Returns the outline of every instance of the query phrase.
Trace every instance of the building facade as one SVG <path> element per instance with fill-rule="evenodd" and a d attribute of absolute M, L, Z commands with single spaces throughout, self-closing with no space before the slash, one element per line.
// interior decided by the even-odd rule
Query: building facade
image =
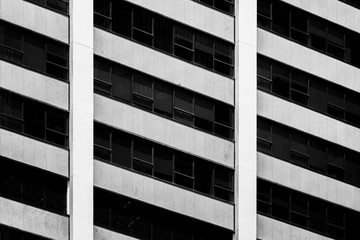
<path fill-rule="evenodd" d="M 360 7 L 356 1 L 230 0 L 41 0 L 0 0 L 0 240 L 25 239 L 90 240 L 94 239 L 213 240 L 252 239 L 357 239 L 357 222 L 360 218 L 360 129 L 360 69 Z"/>

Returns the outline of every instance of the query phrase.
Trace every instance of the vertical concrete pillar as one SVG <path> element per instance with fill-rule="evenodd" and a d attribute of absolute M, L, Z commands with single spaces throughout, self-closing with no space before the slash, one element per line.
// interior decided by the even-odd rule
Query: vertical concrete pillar
<path fill-rule="evenodd" d="M 70 240 L 93 240 L 93 106 L 93 5 L 92 1 L 84 0 L 71 0 L 70 3 L 70 98 L 70 168 L 69 201 L 70 223 Z"/>
<path fill-rule="evenodd" d="M 235 83 L 236 125 L 235 169 L 236 175 L 235 180 L 236 184 L 235 197 L 236 204 L 235 213 L 235 239 L 242 240 L 256 239 L 256 178 L 257 174 L 256 169 L 256 123 L 257 95 L 256 84 L 257 80 L 256 75 L 257 33 L 257 0 L 239 0 L 235 2 L 235 47 L 236 71 L 235 75 L 236 79 Z"/>

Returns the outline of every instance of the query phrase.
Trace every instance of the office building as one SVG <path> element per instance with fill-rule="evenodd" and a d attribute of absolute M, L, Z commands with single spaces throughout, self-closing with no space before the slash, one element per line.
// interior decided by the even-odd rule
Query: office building
<path fill-rule="evenodd" d="M 356 224 L 360 216 L 360 162 L 360 96 L 360 56 L 360 9 L 356 1 L 235 0 L 0 0 L 0 240 L 21 239 L 86 239 L 221 240 L 246 239 L 356 239 Z"/>

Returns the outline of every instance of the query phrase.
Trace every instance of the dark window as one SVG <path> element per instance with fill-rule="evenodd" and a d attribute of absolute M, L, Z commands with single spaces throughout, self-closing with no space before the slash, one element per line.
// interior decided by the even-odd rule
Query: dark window
<path fill-rule="evenodd" d="M 15 26 L 11 24 L 0 21 L 0 58 L 7 60 L 13 63 L 25 66 L 30 69 L 38 72 L 45 73 L 61 80 L 68 80 L 68 46 L 64 44 L 51 40 L 43 36 L 26 30 Z"/>
<path fill-rule="evenodd" d="M 94 224 L 123 234 L 141 239 L 172 239 L 176 240 L 195 239 L 209 239 L 230 240 L 233 236 L 233 232 L 195 219 L 151 205 L 146 203 L 131 199 L 121 195 L 115 194 L 99 188 L 94 188 Z"/>
<path fill-rule="evenodd" d="M 130 135 L 123 133 L 119 134 L 118 132 L 113 132 L 112 135 L 112 161 L 113 163 L 124 167 L 131 168 L 131 149 L 132 139 Z"/>
<path fill-rule="evenodd" d="M 175 97 L 174 104 L 175 110 L 174 108 L 175 114 L 175 118 L 179 121 L 189 125 L 193 125 L 194 104 L 193 96 L 188 91 L 180 89 L 176 89 L 175 92 Z"/>
<path fill-rule="evenodd" d="M 314 200 L 310 202 L 309 211 L 309 228 L 313 230 L 319 231 L 324 233 L 326 230 L 326 206 L 321 201 L 317 200 Z"/>
<path fill-rule="evenodd" d="M 133 39 L 141 42 L 147 45 L 152 46 L 153 44 L 153 18 L 151 13 L 147 11 L 145 11 L 139 8 L 135 8 L 134 12 L 133 23 Z"/>
<path fill-rule="evenodd" d="M 23 102 L 21 98 L 16 95 L 13 95 L 0 92 L 0 105 L 1 121 L 1 125 L 10 129 L 12 129 L 16 131 L 23 131 Z"/>
<path fill-rule="evenodd" d="M 233 0 L 195 0 L 193 1 L 199 2 L 208 6 L 212 7 L 217 10 L 219 10 L 232 15 L 234 14 L 234 5 Z"/>
<path fill-rule="evenodd" d="M 318 17 L 288 4 L 282 1 L 270 0 L 258 0 L 258 26 L 274 32 L 299 43 L 325 53 L 328 55 L 358 67 L 360 66 L 360 57 L 359 59 L 360 48 L 358 43 L 360 38 L 359 34 L 343 27 L 332 23 L 327 20 Z"/>
<path fill-rule="evenodd" d="M 194 172 L 193 171 L 193 159 L 190 157 L 180 153 L 176 153 L 175 156 L 175 164 L 174 162 L 175 170 L 174 168 L 175 183 L 176 183 L 185 187 L 193 189 Z"/>
<path fill-rule="evenodd" d="M 308 93 L 308 79 L 306 75 L 301 72 L 296 71 L 292 71 L 291 74 L 291 90 L 290 95 L 291 93 L 291 99 L 297 103 L 307 106 L 308 104 L 308 100 L 309 96 Z"/>
<path fill-rule="evenodd" d="M 328 235 L 336 239 L 344 239 L 344 226 L 345 228 L 344 219 L 345 215 L 343 211 L 344 210 L 339 207 L 335 206 L 329 206 L 327 210 L 327 231 Z"/>
<path fill-rule="evenodd" d="M 345 180 L 353 182 L 358 186 L 360 185 L 360 174 L 358 174 L 360 171 L 360 162 L 357 154 L 349 151 L 349 152 L 346 153 L 345 170 Z"/>
<path fill-rule="evenodd" d="M 6 158 L 0 157 L 1 164 L 0 175 L 0 196 L 7 198 L 30 205 L 31 206 L 54 212 L 60 214 L 66 214 L 66 203 L 67 181 L 65 178 L 56 175 L 12 160 Z"/>
<path fill-rule="evenodd" d="M 289 130 L 283 128 L 283 127 L 276 125 L 275 124 L 272 128 L 272 134 L 273 132 L 272 139 L 272 154 L 278 157 L 286 160 L 290 159 L 290 134 Z"/>
<path fill-rule="evenodd" d="M 152 175 L 153 161 L 153 157 L 152 152 L 153 148 L 151 143 L 147 141 L 143 140 L 137 137 L 134 141 L 133 163 L 133 169 L 142 172 L 149 175 Z"/>
<path fill-rule="evenodd" d="M 347 94 L 346 95 L 345 106 L 346 110 L 345 115 L 345 120 L 346 120 L 357 125 L 360 125 L 360 106 L 359 101 L 360 103 L 360 98 L 359 94 L 353 93 L 349 93 Z"/>
<path fill-rule="evenodd" d="M 111 137 L 110 130 L 108 127 L 98 124 L 97 123 L 94 127 L 94 156 L 103 160 L 110 161 L 111 159 Z"/>
<path fill-rule="evenodd" d="M 336 146 L 335 145 L 333 146 L 329 145 L 328 150 L 328 162 L 327 171 L 329 175 L 342 179 L 343 179 L 344 175 L 344 152 Z"/>
<path fill-rule="evenodd" d="M 214 115 L 214 111 L 213 110 L 214 106 L 211 101 L 208 100 L 203 97 L 197 96 L 195 99 L 195 126 L 208 131 L 212 132 L 213 130 Z"/>
<path fill-rule="evenodd" d="M 133 102 L 137 105 L 147 109 L 152 109 L 153 101 L 153 89 L 152 85 L 153 83 L 152 79 L 150 79 L 141 74 L 134 74 L 133 77 Z"/>
<path fill-rule="evenodd" d="M 271 69 L 271 65 L 269 60 L 262 57 L 258 57 L 257 66 L 257 73 L 258 77 L 257 78 L 258 88 L 271 92 L 272 90 L 271 86 L 272 84 Z"/>
<path fill-rule="evenodd" d="M 308 227 L 309 214 L 308 205 L 308 201 L 304 195 L 296 192 L 292 192 L 294 193 L 291 193 L 291 204 L 290 209 L 291 207 L 290 217 L 290 221 L 298 225 Z"/>
<path fill-rule="evenodd" d="M 264 121 L 264 120 L 259 118 L 257 122 L 257 144 L 258 150 L 271 154 L 272 138 L 271 125 L 268 121 Z"/>
<path fill-rule="evenodd" d="M 46 113 L 46 137 L 48 141 L 55 143 L 59 145 L 66 146 L 68 145 L 68 125 L 66 113 L 57 110 L 49 109 Z"/>
<path fill-rule="evenodd" d="M 24 0 L 27 1 L 32 2 L 43 6 L 49 8 L 53 10 L 59 11 L 59 12 L 67 14 L 68 12 L 68 0 Z"/>
<path fill-rule="evenodd" d="M 173 107 L 173 89 L 170 85 L 161 83 L 156 81 L 154 83 L 154 111 L 163 115 L 170 117 L 174 116 L 173 115 L 172 111 Z"/>
<path fill-rule="evenodd" d="M 213 167 L 208 163 L 204 161 L 197 161 L 196 160 L 194 169 L 195 175 L 195 190 L 208 194 L 213 194 L 212 190 L 213 186 L 213 181 L 212 183 L 213 175 Z"/>
<path fill-rule="evenodd" d="M 326 112 L 326 87 L 321 83 L 317 81 L 310 81 L 309 102 L 309 106 L 314 109 L 322 112 Z"/>
<path fill-rule="evenodd" d="M 94 58 L 94 92 L 107 96 L 135 105 L 144 109 L 173 119 L 193 127 L 201 129 L 228 139 L 233 139 L 233 134 L 234 108 L 230 105 L 221 102 L 180 87 L 172 85 L 166 82 L 124 66 L 96 56 Z"/>
<path fill-rule="evenodd" d="M 271 214 L 272 207 L 271 205 L 272 201 L 271 196 L 271 184 L 265 181 L 259 181 L 258 179 L 257 184 L 257 211 L 266 214 Z"/>
<path fill-rule="evenodd" d="M 272 82 L 273 80 L 272 86 L 273 88 L 272 89 L 273 93 L 277 94 L 283 97 L 289 98 L 289 92 L 290 80 L 289 82 L 290 77 L 290 73 L 288 69 L 280 65 L 275 65 L 274 64 L 273 69 Z"/>
<path fill-rule="evenodd" d="M 308 168 L 309 150 L 309 143 L 308 138 L 305 134 L 299 133 L 301 132 L 292 131 L 291 134 L 291 160 L 297 164 Z"/>
<path fill-rule="evenodd" d="M 230 77 L 234 77 L 234 58 L 233 54 L 234 48 L 234 44 L 228 42 L 179 23 L 173 21 L 148 10 L 124 1 L 120 1 L 106 0 L 108 1 L 95 0 L 94 5 L 94 25 L 96 26 L 132 39 L 147 46 L 155 48 L 176 56 L 184 60 L 192 62 L 199 66 L 212 70 Z M 233 8 L 233 0 L 216 0 L 211 4 L 223 9 Z"/>
<path fill-rule="evenodd" d="M 234 175 L 233 177 L 233 172 L 226 168 L 221 166 L 215 166 L 214 173 L 214 196 L 232 202 L 233 200 L 233 181 Z"/>
<path fill-rule="evenodd" d="M 344 119 L 345 112 L 345 108 L 344 95 L 342 91 L 334 86 L 330 86 L 328 87 L 327 104 L 327 112 L 328 114 L 337 118 Z"/>
<path fill-rule="evenodd" d="M 47 238 L 45 238 L 22 231 L 18 229 L 5 226 L 6 225 L 0 225 L 0 240 L 15 240 L 19 239 L 24 240 L 47 240 Z"/>
<path fill-rule="evenodd" d="M 288 193 L 284 191 L 279 187 L 274 186 L 272 189 L 272 216 L 288 221 L 289 219 L 289 195 Z"/>
<path fill-rule="evenodd" d="M 325 172 L 326 170 L 326 145 L 321 143 L 321 142 L 315 140 L 311 140 L 313 141 L 310 141 L 309 164 L 310 169 L 319 170 L 317 171 Z"/>
<path fill-rule="evenodd" d="M 167 149 L 167 148 L 156 145 L 154 151 L 154 176 L 161 178 L 168 181 L 172 181 L 173 179 L 172 172 L 173 174 L 173 156 L 172 152 Z"/>

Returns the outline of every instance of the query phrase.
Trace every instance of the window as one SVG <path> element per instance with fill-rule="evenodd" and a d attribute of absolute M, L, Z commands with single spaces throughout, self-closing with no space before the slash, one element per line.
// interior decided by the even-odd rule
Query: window
<path fill-rule="evenodd" d="M 156 240 L 157 239 L 196 239 L 208 239 L 231 240 L 233 236 L 233 232 L 193 218 L 161 208 L 117 194 L 98 188 L 94 188 L 94 224 L 98 226 L 130 236 L 142 239 Z"/>
<path fill-rule="evenodd" d="M 358 225 L 354 224 L 360 216 L 358 212 L 334 204 L 288 188 L 260 179 L 258 179 L 257 200 L 257 211 L 261 214 L 294 224 L 302 228 L 311 230 L 334 239 L 343 239 L 348 240 L 356 238 Z"/>
<path fill-rule="evenodd" d="M 233 139 L 233 135 L 234 107 L 229 105 L 183 88 L 168 83 L 130 68 L 112 62 L 99 57 L 95 56 L 94 61 L 94 92 L 128 103 L 132 104 L 145 110 L 153 112 L 185 124 L 228 139 Z"/>
<path fill-rule="evenodd" d="M 360 178 L 355 173 L 360 167 L 360 163 L 358 164 L 355 159 L 360 158 L 360 154 L 357 152 L 332 143 L 288 127 L 274 122 L 258 116 L 257 125 L 257 150 L 263 153 L 276 157 L 294 164 L 323 174 L 336 179 L 352 184 L 356 186 L 360 186 Z"/>
<path fill-rule="evenodd" d="M 305 134 L 299 133 L 301 132 L 292 131 L 291 134 L 291 157 L 292 161 L 298 163 L 296 164 L 301 165 L 305 167 L 308 167 L 309 152 L 309 143 L 308 138 Z"/>
<path fill-rule="evenodd" d="M 233 198 L 234 170 L 227 167 L 218 165 L 164 146 L 126 133 L 109 127 L 105 125 L 95 122 L 94 125 L 94 157 L 99 160 L 116 165 L 134 170 L 139 173 L 152 176 L 201 193 L 229 202 L 233 202 Z"/>
<path fill-rule="evenodd" d="M 64 215 L 66 212 L 66 203 L 67 181 L 65 178 L 21 163 L 0 156 L 0 158 L 2 165 L 0 172 L 0 196 L 20 202 L 24 203 L 31 206 Z"/>
<path fill-rule="evenodd" d="M 210 7 L 212 7 L 217 10 L 233 15 L 234 13 L 234 5 L 233 0 L 195 0 L 193 1 L 199 2 Z"/>
<path fill-rule="evenodd" d="M 24 0 L 27 1 L 32 2 L 57 11 L 66 14 L 68 14 L 68 0 Z"/>
<path fill-rule="evenodd" d="M 139 138 L 135 138 L 134 141 L 133 162 L 133 168 L 138 171 L 144 173 L 148 175 L 152 175 L 153 161 L 153 149 L 152 144 L 147 141 L 143 140 Z"/>
<path fill-rule="evenodd" d="M 17 132 L 23 133 L 30 136 L 47 141 L 60 146 L 67 147 L 68 145 L 68 113 L 64 111 L 56 109 L 34 101 L 0 89 L 0 122 L 1 126 Z"/>
<path fill-rule="evenodd" d="M 344 87 L 336 85 L 325 80 L 319 78 L 266 57 L 259 55 L 258 58 L 258 68 L 257 79 L 258 89 L 275 94 L 305 107 L 312 109 L 355 126 L 360 126 L 360 106 L 356 103 L 360 101 L 360 94 Z"/>
<path fill-rule="evenodd" d="M 360 34 L 353 31 L 332 23 L 327 20 L 318 17 L 288 4 L 282 1 L 272 0 L 258 0 L 258 26 L 283 36 L 301 44 L 312 48 L 340 60 L 358 67 L 360 66 L 360 48 L 358 44 L 360 38 Z"/>
<path fill-rule="evenodd" d="M 0 58 L 26 67 L 32 70 L 43 73 L 64 81 L 68 81 L 68 46 L 64 44 L 54 41 L 42 36 L 4 22 L 0 21 Z"/>
<path fill-rule="evenodd" d="M 95 0 L 94 5 L 94 24 L 96 26 L 134 40 L 148 46 L 162 51 L 205 68 L 230 77 L 234 77 L 234 58 L 233 54 L 234 48 L 234 44 L 215 37 L 208 34 L 173 21 L 150 11 L 122 0 L 118 1 L 110 0 L 105 1 L 99 0 Z M 209 5 L 214 5 L 216 8 L 225 10 L 233 7 L 233 0 L 215 0 Z"/>

